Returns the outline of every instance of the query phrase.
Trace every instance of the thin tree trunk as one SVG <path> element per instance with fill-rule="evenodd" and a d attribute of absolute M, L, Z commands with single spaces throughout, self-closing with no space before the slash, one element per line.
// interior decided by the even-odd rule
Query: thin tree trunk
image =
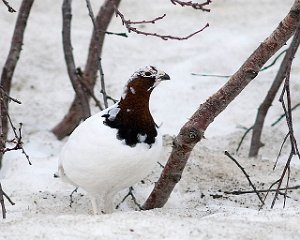
<path fill-rule="evenodd" d="M 281 85 L 285 78 L 289 63 L 291 58 L 294 58 L 300 43 L 300 32 L 298 28 L 295 34 L 288 50 L 285 55 L 273 83 L 268 92 L 264 100 L 260 106 L 258 110 L 257 114 L 252 133 L 251 143 L 249 153 L 249 157 L 257 157 L 260 147 L 264 145 L 261 141 L 261 136 L 265 118 L 270 107 Z"/>
<path fill-rule="evenodd" d="M 199 108 L 193 115 L 189 121 L 182 127 L 173 144 L 173 149 L 166 165 L 159 179 L 150 195 L 142 207 L 145 209 L 149 209 L 163 207 L 174 188 L 181 178 L 184 168 L 192 150 L 197 143 L 202 139 L 206 129 L 214 120 L 235 98 L 257 75 L 262 66 L 280 49 L 295 32 L 300 20 L 300 0 L 296 0 L 287 16 L 286 16 L 275 30 L 253 53 L 233 76 L 229 79 L 227 83 L 222 87 L 203 104 Z"/>
<path fill-rule="evenodd" d="M 86 86 L 90 86 L 90 90 L 94 88 L 96 82 L 97 74 L 98 67 L 97 62 L 98 55 L 96 46 L 98 46 L 98 52 L 101 53 L 105 36 L 105 32 L 107 29 L 112 17 L 114 13 L 114 9 L 118 6 L 121 0 L 106 0 L 100 9 L 97 15 L 96 20 L 97 32 L 93 31 L 89 47 L 89 51 L 85 68 L 83 74 L 83 80 L 86 84 Z M 52 131 L 58 139 L 62 139 L 72 133 L 72 132 L 78 125 L 83 118 L 83 114 L 81 109 L 79 97 L 76 94 L 68 112 L 62 120 L 62 121 L 55 126 Z M 95 34 L 99 35 L 96 39 Z M 99 42 L 95 41 L 99 38 Z M 89 95 L 87 99 L 90 99 Z"/>
<path fill-rule="evenodd" d="M 67 65 L 68 74 L 77 97 L 78 97 L 82 114 L 82 118 L 84 119 L 88 118 L 91 114 L 90 113 L 90 108 L 88 99 L 86 94 L 83 89 L 81 82 L 81 76 L 78 74 L 76 74 L 76 68 L 74 59 L 73 54 L 73 50 L 71 40 L 71 21 L 72 17 L 71 6 L 72 0 L 64 0 L 63 3 L 62 9 L 63 27 L 62 33 L 63 43 L 63 47 L 66 65 Z"/>
<path fill-rule="evenodd" d="M 13 35 L 11 43 L 11 47 L 6 61 L 2 71 L 1 80 L 0 84 L 4 92 L 5 92 L 9 95 L 11 87 L 12 78 L 22 49 L 23 42 L 25 29 L 32 5 L 35 0 L 23 0 L 20 7 Z M 1 94 L 1 125 L 0 134 L 1 138 L 0 145 L 0 149 L 5 149 L 5 143 L 7 139 L 8 129 L 8 121 L 7 117 L 8 113 L 8 103 L 9 99 Z M 0 151 L 0 168 L 3 156 L 2 151 Z"/>

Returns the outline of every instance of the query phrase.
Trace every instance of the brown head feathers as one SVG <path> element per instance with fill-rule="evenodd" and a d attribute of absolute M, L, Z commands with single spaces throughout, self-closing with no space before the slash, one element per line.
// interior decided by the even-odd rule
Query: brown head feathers
<path fill-rule="evenodd" d="M 120 101 L 103 116 L 105 119 L 103 123 L 110 127 L 118 129 L 117 138 L 121 140 L 125 140 L 126 144 L 132 147 L 139 143 L 147 143 L 150 147 L 155 141 L 157 134 L 155 123 L 149 109 L 149 99 L 152 91 L 161 81 L 170 79 L 169 75 L 162 71 L 158 70 L 152 66 L 147 66 L 140 69 L 134 73 L 126 85 Z"/>

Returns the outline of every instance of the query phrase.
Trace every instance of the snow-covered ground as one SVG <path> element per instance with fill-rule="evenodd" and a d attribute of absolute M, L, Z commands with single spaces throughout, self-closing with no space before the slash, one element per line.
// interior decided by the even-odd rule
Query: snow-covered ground
<path fill-rule="evenodd" d="M 232 161 L 223 154 L 224 150 L 234 152 L 244 131 L 241 126 L 251 127 L 255 118 L 256 111 L 275 75 L 280 63 L 260 74 L 209 127 L 205 133 L 206 139 L 201 141 L 194 150 L 180 182 L 176 187 L 165 207 L 149 211 L 135 211 L 135 206 L 129 198 L 112 214 L 93 216 L 89 199 L 84 192 L 75 193 L 71 209 L 69 196 L 74 188 L 52 177 L 57 167 L 58 156 L 64 141 L 58 141 L 50 131 L 66 112 L 73 97 L 73 91 L 67 76 L 61 45 L 61 1 L 42 0 L 34 3 L 27 29 L 22 54 L 15 73 L 11 95 L 22 101 L 22 105 L 11 104 L 11 115 L 14 121 L 23 123 L 25 148 L 34 165 L 30 166 L 20 152 L 11 152 L 5 155 L 4 166 L 0 174 L 2 186 L 16 204 L 12 206 L 7 203 L 7 220 L 0 220 L 0 239 L 219 239 L 299 239 L 300 231 L 300 190 L 288 191 L 287 207 L 282 209 L 283 197 L 279 197 L 274 209 L 270 209 L 272 194 L 268 197 L 266 206 L 259 212 L 259 201 L 254 194 L 232 195 L 223 192 L 237 190 L 251 190 L 245 177 Z M 293 0 L 255 0 L 249 1 L 235 0 L 213 1 L 211 14 L 172 5 L 169 1 L 149 0 L 138 1 L 128 0 L 121 3 L 120 8 L 127 18 L 134 20 L 151 19 L 166 13 L 168 17 L 154 25 L 144 25 L 144 30 L 183 36 L 201 28 L 209 21 L 211 27 L 187 41 L 165 41 L 150 37 L 129 34 L 129 38 L 107 35 L 103 52 L 103 63 L 108 93 L 117 99 L 122 92 L 123 86 L 133 72 L 141 66 L 150 64 L 155 65 L 169 74 L 172 80 L 159 86 L 152 95 L 151 108 L 156 121 L 165 135 L 165 153 L 160 163 L 165 163 L 171 150 L 171 136 L 175 135 L 201 103 L 221 86 L 227 79 L 191 76 L 191 73 L 204 73 L 228 75 L 234 73 L 255 48 L 269 35 L 287 13 Z M 280 104 L 276 101 L 270 110 L 263 133 L 263 140 L 266 144 L 257 159 L 248 159 L 249 135 L 246 139 L 239 154 L 235 155 L 259 189 L 266 189 L 279 178 L 289 150 L 289 145 L 285 145 L 277 170 L 272 170 L 274 162 L 287 129 L 284 120 L 274 127 L 269 126 L 283 113 Z M 77 65 L 84 67 L 92 25 L 84 1 L 75 0 L 73 4 L 73 46 Z M 8 13 L 4 5 L 0 5 L 0 67 L 4 64 L 17 15 Z M 158 166 L 144 182 L 133 187 L 138 202 L 144 203 L 162 169 Z M 300 103 L 299 65 L 300 59 L 298 53 L 293 66 L 292 85 L 293 104 Z M 290 186 L 300 185 L 300 162 L 295 157 L 291 173 Z M 294 113 L 295 133 L 300 141 L 300 112 L 297 108 Z M 125 32 L 118 18 L 114 18 L 108 31 Z M 128 191 L 124 190 L 114 201 L 118 204 Z M 92 1 L 95 10 L 104 1 Z M 21 1 L 9 1 L 17 9 Z M 97 84 L 96 93 L 101 89 Z"/>

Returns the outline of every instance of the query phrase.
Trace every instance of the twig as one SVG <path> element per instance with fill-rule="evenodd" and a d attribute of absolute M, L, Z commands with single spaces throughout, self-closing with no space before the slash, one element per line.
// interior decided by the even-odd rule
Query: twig
<path fill-rule="evenodd" d="M 262 68 L 261 68 L 259 72 L 260 72 L 264 71 L 273 66 L 282 55 L 287 52 L 288 49 L 286 49 L 284 50 L 278 54 L 272 62 L 268 65 Z M 210 74 L 193 73 L 191 73 L 191 75 L 196 76 L 210 77 L 227 78 L 231 77 L 233 75 L 226 75 Z"/>
<path fill-rule="evenodd" d="M 5 4 L 8 9 L 8 11 L 12 13 L 17 11 L 9 5 L 8 1 L 4 0 L 2 0 L 4 4 Z"/>
<path fill-rule="evenodd" d="M 178 4 L 182 6 L 183 7 L 188 6 L 198 10 L 206 11 L 207 12 L 211 12 L 209 11 L 211 10 L 204 7 L 208 5 L 213 1 L 209 0 L 205 1 L 207 2 L 201 3 L 194 3 L 191 1 L 185 2 L 177 0 L 170 0 L 174 5 Z"/>
<path fill-rule="evenodd" d="M 80 68 L 77 68 L 76 70 L 76 74 L 80 76 L 79 77 L 80 82 L 84 89 L 90 96 L 95 102 L 97 107 L 98 106 L 100 110 L 101 111 L 105 108 L 103 108 L 101 103 L 97 98 L 93 92 L 93 88 L 92 90 L 91 87 L 84 81 L 83 80 L 83 73 Z"/>
<path fill-rule="evenodd" d="M 19 122 L 19 126 L 18 133 L 15 126 L 14 125 L 8 112 L 8 109 L 5 102 L 3 100 L 2 104 L 3 103 L 2 107 L 5 108 L 5 109 L 7 113 L 7 118 L 12 129 L 14 134 L 14 138 L 13 143 L 15 143 L 15 146 L 11 148 L 9 148 L 5 147 L 4 149 L 0 149 L 0 150 L 3 154 L 10 151 L 18 150 L 22 150 L 22 153 L 26 158 L 30 166 L 32 164 L 29 157 L 29 156 L 26 152 L 23 146 L 22 135 L 22 130 L 23 124 Z"/>
<path fill-rule="evenodd" d="M 292 153 L 291 153 L 285 166 L 281 176 L 272 186 L 276 184 L 278 184 L 271 206 L 271 208 L 273 208 L 278 197 L 279 193 L 279 189 L 280 189 L 285 175 L 290 165 L 293 155 Z M 284 202 L 284 207 L 285 205 L 285 200 Z"/>
<path fill-rule="evenodd" d="M 272 62 L 268 65 L 262 68 L 261 68 L 260 72 L 264 71 L 276 64 L 277 60 L 285 53 L 289 50 L 287 49 L 284 50 L 278 54 Z"/>
<path fill-rule="evenodd" d="M 108 106 L 107 96 L 105 87 L 104 74 L 101 61 L 102 61 L 101 56 L 101 52 L 100 48 L 96 45 L 97 55 L 98 55 L 97 59 L 98 67 L 100 74 L 101 82 L 101 86 L 103 97 L 104 105 L 106 109 Z M 90 2 L 90 0 L 86 0 L 87 7 L 88 9 L 89 15 L 92 21 L 95 33 L 97 31 L 97 27 L 93 12 Z M 99 39 L 97 34 L 94 35 L 96 43 L 97 42 L 99 42 Z"/>
<path fill-rule="evenodd" d="M 108 35 L 114 35 L 123 37 L 127 38 L 129 36 L 125 33 L 118 33 L 106 31 L 104 33 Z"/>
<path fill-rule="evenodd" d="M 2 212 L 2 216 L 4 220 L 6 217 L 6 209 L 4 199 L 4 197 L 8 200 L 11 205 L 15 205 L 15 204 L 3 190 L 2 187 L 1 182 L 0 185 L 0 201 Z"/>
<path fill-rule="evenodd" d="M 134 190 L 132 186 L 131 188 L 130 186 L 129 191 L 121 201 L 116 207 L 117 210 L 123 202 L 124 202 L 130 195 L 134 203 L 140 210 L 144 210 L 142 206 L 138 203 L 133 193 L 133 189 Z"/>
<path fill-rule="evenodd" d="M 164 40 L 186 40 L 197 34 L 201 32 L 206 28 L 210 26 L 209 25 L 208 22 L 204 27 L 197 31 L 184 37 L 180 37 L 169 35 L 160 35 L 162 34 L 148 32 L 142 31 L 134 27 L 132 27 L 132 25 L 142 23 L 152 23 L 152 24 L 166 16 L 165 14 L 152 20 L 144 21 L 136 21 L 126 20 L 123 14 L 117 9 L 116 10 L 116 15 L 120 17 L 123 25 L 126 27 L 129 33 L 131 32 L 135 32 L 135 33 L 144 35 L 148 36 L 152 36 L 160 38 Z"/>
<path fill-rule="evenodd" d="M 289 185 L 291 171 L 290 164 L 287 169 L 287 178 L 285 190 L 283 197 L 284 195 L 284 201 L 283 208 L 285 208 L 286 204 L 287 193 L 287 189 Z"/>
<path fill-rule="evenodd" d="M 73 195 L 75 193 L 77 193 L 78 187 L 76 187 L 71 193 L 69 196 L 70 198 L 70 202 L 69 207 L 72 207 L 73 202 L 74 204 Z"/>
<path fill-rule="evenodd" d="M 285 137 L 284 138 L 283 142 L 282 143 L 279 151 L 275 162 L 273 167 L 273 171 L 274 171 L 276 167 L 280 156 L 284 145 L 288 137 L 289 137 L 290 133 L 287 133 Z"/>
<path fill-rule="evenodd" d="M 251 186 L 258 197 L 262 204 L 263 205 L 264 205 L 264 201 L 261 197 L 255 186 L 250 179 L 249 175 L 247 173 L 243 167 L 239 164 L 237 160 L 230 155 L 228 151 L 224 151 L 225 155 L 229 157 L 240 169 L 244 174 L 246 177 L 250 185 Z"/>
<path fill-rule="evenodd" d="M 191 73 L 191 75 L 196 76 L 211 77 L 226 78 L 228 78 L 232 76 L 230 75 L 224 75 L 210 74 L 205 74 Z"/>
<path fill-rule="evenodd" d="M 240 141 L 236 150 L 236 152 L 237 154 L 244 140 L 247 135 L 253 128 L 253 126 L 249 127 L 251 128 L 247 128 Z"/>
<path fill-rule="evenodd" d="M 118 100 L 114 98 L 109 95 L 106 95 L 107 99 L 110 100 L 114 103 L 118 102 Z M 100 90 L 100 93 L 102 93 L 102 90 Z"/>
<path fill-rule="evenodd" d="M 22 104 L 22 102 L 15 98 L 13 98 L 7 94 L 4 90 L 2 86 L 0 86 L 0 90 L 3 95 L 3 96 L 12 101 L 19 104 Z"/>
<path fill-rule="evenodd" d="M 129 20 L 125 20 L 123 13 L 122 15 L 117 9 L 117 15 L 119 15 L 120 16 L 123 21 L 124 19 L 123 25 L 124 23 L 124 22 L 128 24 L 134 25 L 135 24 L 150 24 L 148 23 L 154 24 L 158 21 L 164 18 L 165 16 L 166 18 L 166 14 L 163 14 L 163 15 L 151 20 L 134 21 Z"/>
<path fill-rule="evenodd" d="M 238 190 L 234 191 L 224 191 L 225 194 L 239 195 L 255 193 L 255 191 L 251 190 L 247 190 L 243 191 L 241 190 Z M 281 191 L 300 189 L 300 185 L 298 185 L 296 186 L 284 188 L 280 188 L 279 190 Z M 261 190 L 257 190 L 257 192 L 262 193 L 275 192 L 278 190 L 276 189 L 263 189 Z"/>
<path fill-rule="evenodd" d="M 158 165 L 159 165 L 163 170 L 165 166 L 158 161 L 157 160 Z"/>
<path fill-rule="evenodd" d="M 16 145 L 15 146 L 11 148 L 4 147 L 3 149 L 0 149 L 0 152 L 4 154 L 5 153 L 11 151 L 18 150 L 22 150 L 22 153 L 26 158 L 30 166 L 32 164 L 29 157 L 29 156 L 26 152 L 23 146 L 22 135 L 22 130 L 23 124 L 19 122 L 19 126 L 18 133 L 16 128 L 14 125 L 8 112 L 8 106 L 7 106 L 5 101 L 2 100 L 2 106 L 5 110 L 7 116 L 6 116 L 10 125 L 11 129 L 12 129 L 14 134 L 14 138 L 12 142 Z"/>
<path fill-rule="evenodd" d="M 276 121 L 271 124 L 272 127 L 279 123 L 285 116 L 285 113 L 281 115 Z M 300 106 L 300 103 L 297 104 L 291 108 L 291 111 L 295 110 L 296 108 Z"/>
<path fill-rule="evenodd" d="M 5 205 L 4 198 L 3 199 L 4 193 L 0 182 L 0 202 L 2 210 L 2 216 L 4 220 L 6 217 L 6 209 Z"/>

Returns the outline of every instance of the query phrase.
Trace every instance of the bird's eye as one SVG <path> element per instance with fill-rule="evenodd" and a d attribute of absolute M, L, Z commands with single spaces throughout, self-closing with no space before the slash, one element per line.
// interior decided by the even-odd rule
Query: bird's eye
<path fill-rule="evenodd" d="M 145 76 L 151 76 L 151 73 L 149 72 L 145 72 Z"/>

